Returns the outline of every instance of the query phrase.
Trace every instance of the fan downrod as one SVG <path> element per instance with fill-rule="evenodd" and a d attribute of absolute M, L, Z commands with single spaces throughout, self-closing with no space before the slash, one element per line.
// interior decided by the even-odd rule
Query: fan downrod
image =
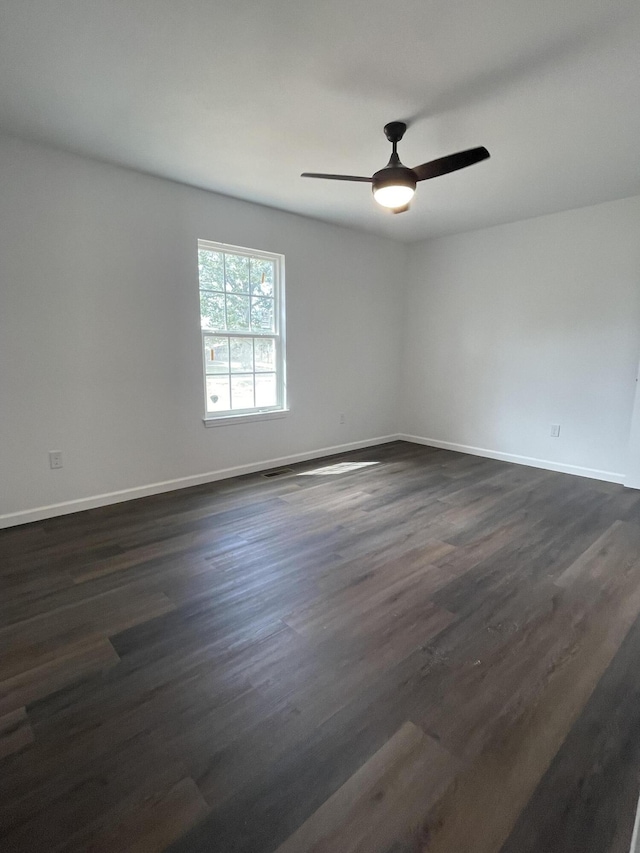
<path fill-rule="evenodd" d="M 399 121 L 395 121 L 389 123 L 384 126 L 384 131 L 385 135 L 390 142 L 395 144 L 402 139 L 407 128 L 407 123 Z"/>

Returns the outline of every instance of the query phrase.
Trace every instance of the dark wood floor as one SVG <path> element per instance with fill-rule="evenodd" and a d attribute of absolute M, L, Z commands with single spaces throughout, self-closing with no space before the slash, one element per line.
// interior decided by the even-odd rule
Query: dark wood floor
<path fill-rule="evenodd" d="M 249 476 L 0 532 L 0 850 L 81 853 L 136 851 L 260 853 L 627 853 L 640 783 L 640 493 L 610 484 L 397 442 L 295 467 L 282 477 Z"/>

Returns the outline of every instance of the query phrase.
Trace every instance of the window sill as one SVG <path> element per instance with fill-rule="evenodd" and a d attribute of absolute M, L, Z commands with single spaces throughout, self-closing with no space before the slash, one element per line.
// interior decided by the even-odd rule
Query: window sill
<path fill-rule="evenodd" d="M 203 418 L 203 423 L 206 428 L 225 426 L 234 424 L 249 423 L 287 418 L 289 411 L 287 408 L 281 410 L 251 413 L 212 418 Z"/>

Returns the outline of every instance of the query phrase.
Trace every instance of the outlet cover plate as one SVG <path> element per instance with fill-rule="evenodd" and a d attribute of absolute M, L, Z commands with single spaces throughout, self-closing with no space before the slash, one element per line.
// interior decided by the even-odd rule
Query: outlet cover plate
<path fill-rule="evenodd" d="M 62 455 L 62 451 L 53 451 L 49 453 L 49 461 L 51 469 L 58 469 L 63 467 Z"/>

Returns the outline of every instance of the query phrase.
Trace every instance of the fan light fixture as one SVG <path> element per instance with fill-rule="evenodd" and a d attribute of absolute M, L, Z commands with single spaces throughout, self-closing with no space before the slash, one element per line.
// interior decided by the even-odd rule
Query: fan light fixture
<path fill-rule="evenodd" d="M 383 207 L 393 209 L 404 207 L 411 201 L 415 192 L 416 182 L 409 177 L 401 176 L 394 178 L 380 179 L 378 182 L 374 176 L 372 189 L 375 200 Z"/>
<path fill-rule="evenodd" d="M 302 177 L 355 182 L 371 182 L 374 197 L 377 202 L 395 214 L 407 211 L 416 189 L 417 182 L 430 179 L 462 169 L 486 159 L 490 156 L 486 148 L 482 147 L 473 148 L 427 162 L 411 169 L 403 165 L 397 153 L 397 144 L 402 139 L 407 127 L 406 123 L 397 121 L 386 124 L 383 130 L 387 138 L 392 144 L 392 154 L 386 166 L 371 177 L 321 173 L 302 173 Z"/>

